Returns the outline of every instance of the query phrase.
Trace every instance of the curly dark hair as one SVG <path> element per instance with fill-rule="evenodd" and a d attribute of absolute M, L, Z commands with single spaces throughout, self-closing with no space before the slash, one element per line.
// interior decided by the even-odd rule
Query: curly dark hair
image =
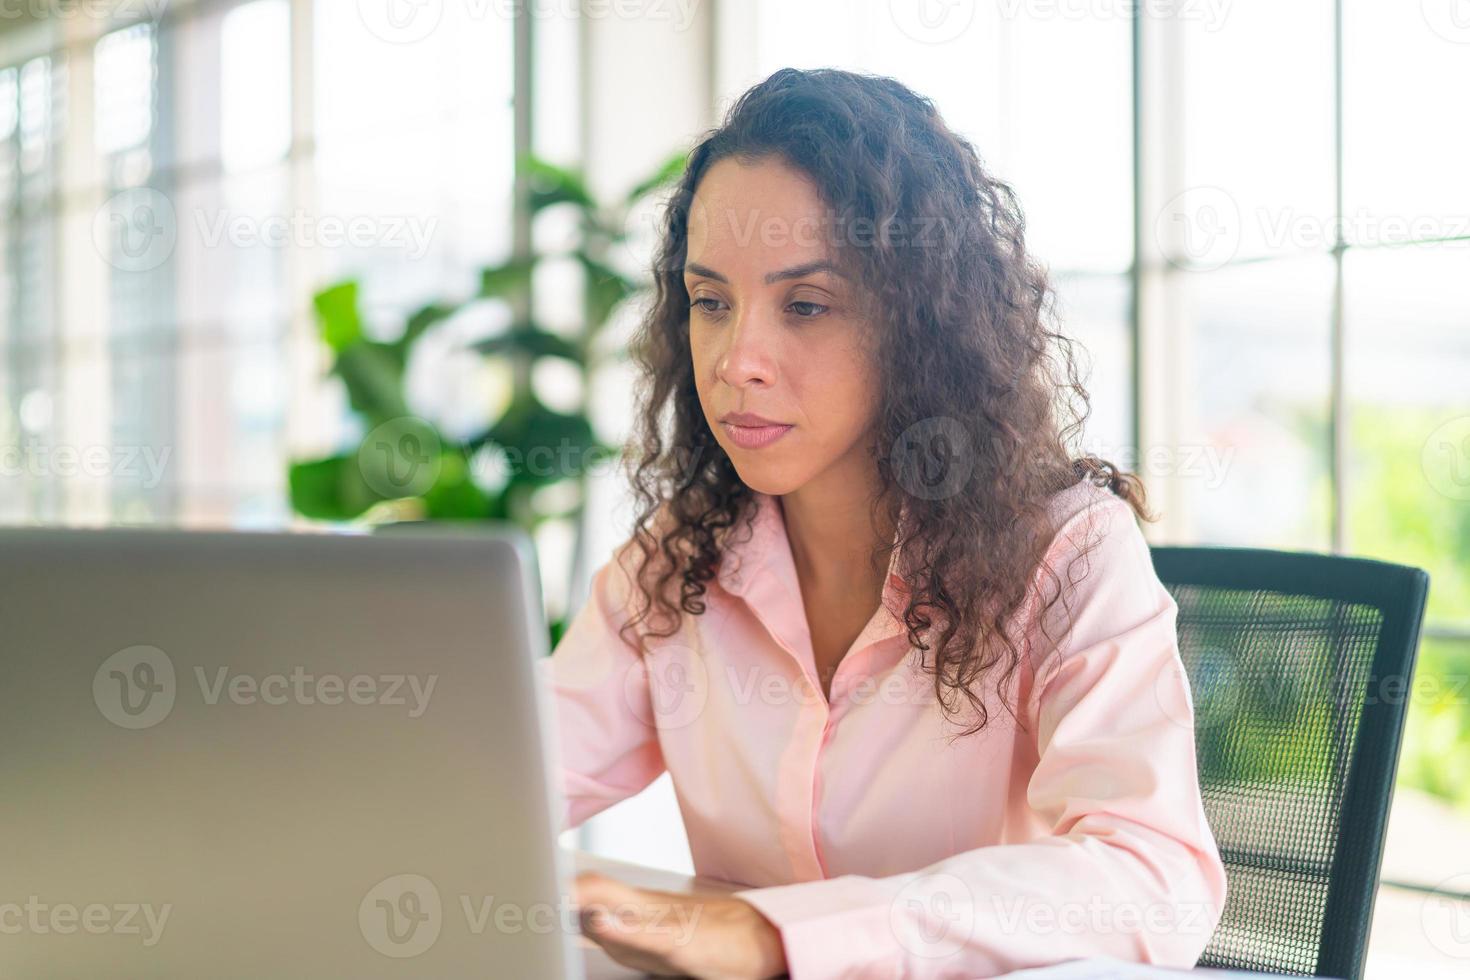
<path fill-rule="evenodd" d="M 932 102 L 891 78 L 833 69 L 801 70 L 786 68 L 749 89 L 731 106 L 722 123 L 698 140 L 661 216 L 652 301 L 633 338 L 640 410 L 625 466 L 637 503 L 634 536 L 642 555 L 636 582 L 646 604 L 623 627 L 624 632 L 648 621 L 655 608 L 672 623 L 648 636 L 667 637 L 677 631 L 681 613 L 702 614 L 707 582 L 717 575 L 730 530 L 754 512 L 753 496 L 708 427 L 697 392 L 690 347 L 689 298 L 683 279 L 690 209 L 702 177 L 721 158 L 750 163 L 775 158 L 811 178 L 827 208 L 835 261 L 867 293 L 880 380 L 873 446 L 879 489 L 872 503 L 875 526 L 896 527 L 910 588 L 903 618 L 910 644 L 921 652 L 946 715 L 954 716 L 958 694 L 980 715 L 964 736 L 984 729 L 988 715 L 976 681 L 1000 665 L 1003 686 L 1020 661 L 1019 643 L 1008 626 L 1027 606 L 1043 576 L 1053 584 L 1045 609 L 1062 593 L 1057 573 L 1043 565 L 1053 535 L 1048 498 L 1083 479 L 1109 489 L 1149 520 L 1139 478 L 1094 455 L 1075 456 L 1067 447 L 1079 434 L 1090 410 L 1070 340 L 1049 326 L 1055 297 L 1046 272 L 1024 249 L 1024 217 L 1011 188 L 985 170 L 973 145 L 947 128 Z M 913 445 L 916 431 L 940 435 L 964 458 L 964 480 L 941 493 L 924 492 L 933 483 Z M 933 612 L 945 619 L 931 648 Z"/>

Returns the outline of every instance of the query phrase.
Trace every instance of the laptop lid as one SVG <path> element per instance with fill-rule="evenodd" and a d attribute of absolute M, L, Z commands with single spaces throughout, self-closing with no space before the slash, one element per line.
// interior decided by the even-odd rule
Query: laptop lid
<path fill-rule="evenodd" d="M 575 921 L 566 896 L 570 870 L 554 839 L 559 787 L 547 778 L 548 708 L 532 667 L 547 645 L 534 554 L 522 531 L 508 525 L 478 535 L 229 533 L 144 529 L 4 529 L 0 537 L 0 973 L 30 977 L 562 977 L 576 974 Z"/>

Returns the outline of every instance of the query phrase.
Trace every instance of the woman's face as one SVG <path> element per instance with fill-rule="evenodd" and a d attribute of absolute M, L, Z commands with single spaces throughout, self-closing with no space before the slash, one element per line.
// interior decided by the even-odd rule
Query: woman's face
<path fill-rule="evenodd" d="M 775 495 L 787 494 L 819 478 L 834 489 L 868 484 L 866 442 L 877 404 L 877 373 L 867 346 L 868 323 L 861 317 L 858 287 L 835 270 L 822 221 L 826 208 L 813 184 L 800 172 L 773 158 L 749 165 L 728 157 L 711 166 L 700 182 L 691 208 L 684 282 L 690 297 L 690 344 L 697 389 L 706 421 L 746 486 Z M 741 427 L 724 420 L 728 413 L 749 413 L 778 424 L 777 428 Z"/>

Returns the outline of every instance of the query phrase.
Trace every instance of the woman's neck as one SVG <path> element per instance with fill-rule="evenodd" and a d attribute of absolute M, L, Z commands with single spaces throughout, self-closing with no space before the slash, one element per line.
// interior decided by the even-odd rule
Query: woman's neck
<path fill-rule="evenodd" d="M 794 562 L 802 583 L 824 592 L 856 590 L 860 594 L 881 591 L 894 538 L 894 527 L 874 528 L 871 510 L 871 484 L 834 480 L 823 483 L 815 481 L 776 499 L 782 512 Z M 881 547 L 879 556 L 874 558 L 874 549 Z"/>

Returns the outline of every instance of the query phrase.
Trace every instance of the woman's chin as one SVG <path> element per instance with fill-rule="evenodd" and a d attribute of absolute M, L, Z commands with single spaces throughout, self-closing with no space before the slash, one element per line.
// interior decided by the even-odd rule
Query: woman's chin
<path fill-rule="evenodd" d="M 743 462 L 733 457 L 737 473 L 742 481 L 750 490 L 773 496 L 783 496 L 801 485 L 802 480 L 783 470 L 786 469 L 763 462 Z"/>

